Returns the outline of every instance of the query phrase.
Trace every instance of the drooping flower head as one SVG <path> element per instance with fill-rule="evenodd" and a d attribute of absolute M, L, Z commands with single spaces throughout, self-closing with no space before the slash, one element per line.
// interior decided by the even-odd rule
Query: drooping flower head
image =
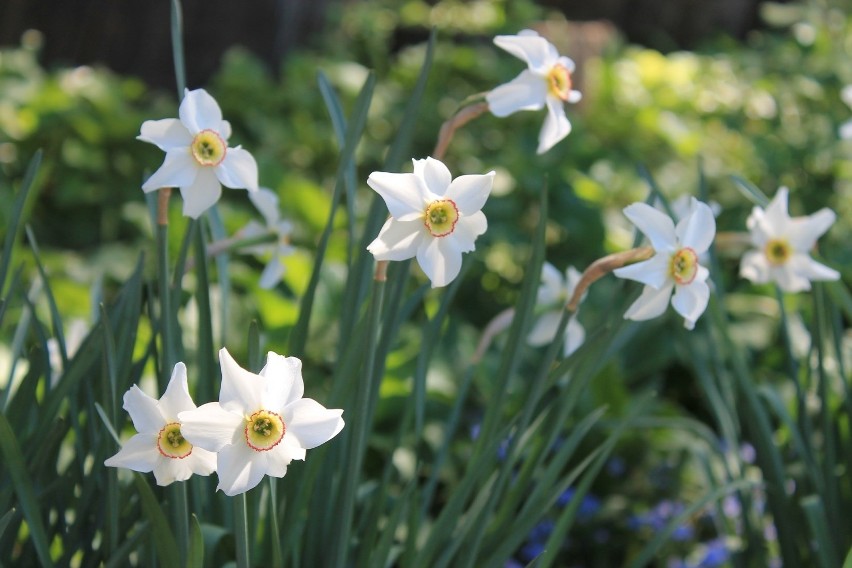
<path fill-rule="evenodd" d="M 241 236 L 245 238 L 259 237 L 271 233 L 276 236 L 276 241 L 269 243 L 263 243 L 244 248 L 248 252 L 259 256 L 270 257 L 260 277 L 260 286 L 265 289 L 271 289 L 281 280 L 285 272 L 284 258 L 292 254 L 294 249 L 290 242 L 290 238 L 293 228 L 292 223 L 281 218 L 279 210 L 279 200 L 277 195 L 271 190 L 261 187 L 258 191 L 249 193 L 249 198 L 265 219 L 265 227 L 252 219 L 241 231 Z"/>
<path fill-rule="evenodd" d="M 179 119 L 148 120 L 143 123 L 137 139 L 154 144 L 167 153 L 160 168 L 143 184 L 142 189 L 147 192 L 166 187 L 178 187 L 184 200 L 183 214 L 197 219 L 203 212 L 216 203 L 221 195 L 221 185 L 236 189 L 241 187 L 253 192 L 258 189 L 258 170 L 256 162 L 249 152 L 239 147 L 229 148 L 227 142 L 231 132 L 230 124 L 222 118 L 222 112 L 214 98 L 202 89 L 187 91 L 179 109 Z"/>
<path fill-rule="evenodd" d="M 836 214 L 826 207 L 809 216 L 791 218 L 788 213 L 788 188 L 781 187 L 765 210 L 755 206 L 747 220 L 747 224 L 754 249 L 744 254 L 740 267 L 740 275 L 755 283 L 776 282 L 783 291 L 790 292 L 809 290 L 811 281 L 837 280 L 840 276 L 838 272 L 812 259 L 809 255 L 817 240 L 835 222 Z"/>
<path fill-rule="evenodd" d="M 573 88 L 572 77 L 575 67 L 574 63 L 569 57 L 560 56 L 555 46 L 532 30 L 527 29 L 514 36 L 498 36 L 493 40 L 496 45 L 527 63 L 528 68 L 520 73 L 515 79 L 490 91 L 486 97 L 489 108 L 495 116 L 504 117 L 521 110 L 538 110 L 547 106 L 547 115 L 539 137 L 538 154 L 544 153 L 570 133 L 571 125 L 565 113 L 564 103 L 577 103 L 582 97 L 581 93 Z"/>
<path fill-rule="evenodd" d="M 491 190 L 495 171 L 482 175 L 464 175 L 453 179 L 444 163 L 431 158 L 414 161 L 414 173 L 397 173 L 373 172 L 368 179 L 368 185 L 383 198 L 391 215 L 376 238 L 367 248 L 377 260 L 389 260 L 398 261 L 416 257 L 419 264 L 431 281 L 433 287 L 441 287 L 450 283 L 459 274 L 463 253 L 474 251 L 476 238 L 487 230 L 487 221 L 481 210 Z"/>
<path fill-rule="evenodd" d="M 194 474 L 209 476 L 216 468 L 216 455 L 202 448 L 193 446 L 183 435 L 183 426 L 178 416 L 183 411 L 195 410 L 196 406 L 189 395 L 186 368 L 183 363 L 176 363 L 165 393 L 159 400 L 153 399 L 135 385 L 126 392 L 123 399 L 123 407 L 129 414 L 138 433 L 125 442 L 117 454 L 105 460 L 104 465 L 112 467 L 122 467 L 144 473 L 153 471 L 158 485 L 167 485 L 175 481 L 184 481 Z"/>
<path fill-rule="evenodd" d="M 264 475 L 283 477 L 291 460 L 305 460 L 306 451 L 328 441 L 343 429 L 342 410 L 325 408 L 313 399 L 303 398 L 304 390 L 300 359 L 269 352 L 266 364 L 259 374 L 252 373 L 240 367 L 224 348 L 218 352 L 223 376 L 219 400 L 180 414 L 185 438 L 196 445 L 217 453 L 218 489 L 231 496 L 246 492 L 259 484 Z"/>
<path fill-rule="evenodd" d="M 710 272 L 699 263 L 699 256 L 707 251 L 715 235 L 715 221 L 713 213 L 709 206 L 694 199 L 690 214 L 675 225 L 671 218 L 646 203 L 634 203 L 624 209 L 625 215 L 650 241 L 655 253 L 650 259 L 613 270 L 616 276 L 637 281 L 645 284 L 642 294 L 626 311 L 624 318 L 640 321 L 654 318 L 664 313 L 670 299 L 675 310 L 685 318 L 685 327 L 690 330 L 706 308 L 709 298 L 709 288 L 706 281 Z"/>
<path fill-rule="evenodd" d="M 573 294 L 582 274 L 570 265 L 563 276 L 552 264 L 545 262 L 542 267 L 542 282 L 538 290 L 536 304 L 550 308 L 539 316 L 528 335 L 527 339 L 528 343 L 534 346 L 541 346 L 552 342 L 556 335 L 565 306 Z M 564 342 L 564 352 L 567 357 L 582 345 L 585 338 L 585 330 L 577 318 L 576 312 L 569 319 L 565 333 Z"/>

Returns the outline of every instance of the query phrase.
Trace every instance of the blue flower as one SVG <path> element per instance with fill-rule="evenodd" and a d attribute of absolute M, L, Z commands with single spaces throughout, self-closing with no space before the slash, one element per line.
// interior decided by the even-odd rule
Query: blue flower
<path fill-rule="evenodd" d="M 723 539 L 717 539 L 707 543 L 707 547 L 704 556 L 697 566 L 697 568 L 717 568 L 723 565 L 730 555 Z"/>

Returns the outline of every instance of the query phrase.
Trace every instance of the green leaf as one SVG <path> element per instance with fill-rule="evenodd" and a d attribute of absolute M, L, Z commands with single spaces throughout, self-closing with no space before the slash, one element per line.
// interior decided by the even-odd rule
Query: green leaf
<path fill-rule="evenodd" d="M 204 541 L 201 526 L 196 515 L 194 513 L 191 518 L 190 535 L 190 544 L 187 559 L 187 568 L 203 568 L 204 562 Z"/>
<path fill-rule="evenodd" d="M 9 212 L 9 224 L 6 229 L 6 233 L 3 245 L 2 257 L 0 257 L 0 297 L 6 298 L 4 294 L 6 279 L 11 260 L 14 244 L 18 237 L 20 223 L 23 219 L 24 207 L 42 159 L 42 151 L 38 150 L 33 156 L 28 165 L 24 178 L 17 196 Z"/>
<path fill-rule="evenodd" d="M 32 478 L 25 465 L 22 453 L 13 429 L 7 420 L 5 415 L 0 414 L 0 449 L 5 467 L 8 471 L 25 519 L 28 525 L 32 542 L 35 548 L 39 560 L 43 566 L 54 566 L 49 551 L 49 542 L 42 518 L 38 500 L 35 495 L 32 483 Z"/>
<path fill-rule="evenodd" d="M 153 533 L 153 544 L 159 557 L 159 565 L 180 567 L 180 553 L 173 532 L 159 503 L 144 477 L 140 474 L 133 472 L 134 482 L 141 499 L 142 506 L 144 513 L 151 525 Z"/>
<path fill-rule="evenodd" d="M 4 534 L 6 528 L 15 514 L 17 509 L 12 508 L 3 515 L 0 519 L 0 538 Z"/>

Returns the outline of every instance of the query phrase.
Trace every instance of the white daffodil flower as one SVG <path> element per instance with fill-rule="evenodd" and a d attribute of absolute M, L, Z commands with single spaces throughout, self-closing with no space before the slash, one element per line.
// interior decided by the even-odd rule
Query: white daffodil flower
<path fill-rule="evenodd" d="M 545 262 L 542 268 L 542 281 L 537 294 L 536 305 L 552 308 L 539 316 L 527 338 L 528 343 L 534 346 L 542 346 L 550 343 L 554 340 L 566 304 L 573 294 L 577 284 L 583 275 L 572 266 L 567 269 L 564 277 L 552 264 Z M 564 337 L 564 352 L 567 357 L 582 345 L 585 338 L 585 330 L 579 322 L 576 313 L 569 318 Z"/>
<path fill-rule="evenodd" d="M 650 259 L 613 270 L 616 276 L 637 281 L 645 284 L 642 294 L 626 311 L 624 318 L 639 321 L 656 318 L 665 311 L 671 296 L 671 303 L 675 310 L 685 318 L 685 328 L 692 329 L 696 321 L 705 310 L 709 299 L 709 288 L 706 281 L 710 272 L 699 263 L 699 256 L 709 249 L 715 235 L 715 221 L 713 213 L 709 206 L 694 199 L 689 215 L 675 225 L 672 219 L 648 204 L 634 203 L 624 209 L 625 215 L 650 241 L 655 254 Z"/>
<path fill-rule="evenodd" d="M 194 446 L 184 438 L 179 413 L 196 408 L 188 391 L 186 366 L 182 363 L 176 363 L 165 393 L 159 400 L 153 399 L 135 385 L 126 392 L 123 398 L 123 407 L 129 414 L 138 433 L 125 442 L 117 454 L 105 460 L 104 465 L 112 467 L 122 467 L 145 473 L 153 471 L 158 485 L 168 485 L 175 481 L 184 481 L 193 474 L 208 475 L 216 469 L 216 458 L 214 453 Z"/>
<path fill-rule="evenodd" d="M 538 154 L 544 153 L 570 133 L 571 125 L 565 113 L 564 103 L 577 103 L 582 97 L 581 93 L 573 88 L 571 75 L 575 68 L 574 62 L 568 57 L 560 56 L 554 45 L 534 31 L 526 29 L 515 36 L 498 36 L 493 40 L 496 45 L 527 63 L 528 69 L 523 71 L 513 80 L 490 91 L 486 97 L 490 111 L 496 116 L 504 117 L 521 110 L 538 110 L 547 106 L 547 116 L 539 136 Z"/>
<path fill-rule="evenodd" d="M 252 373 L 240 367 L 224 347 L 219 353 L 222 375 L 222 381 L 219 400 L 180 414 L 185 438 L 198 446 L 217 453 L 218 489 L 231 496 L 246 492 L 259 484 L 264 475 L 283 478 L 292 459 L 305 460 L 306 451 L 326 442 L 338 434 L 343 428 L 342 410 L 325 408 L 313 399 L 303 398 L 304 390 L 300 359 L 269 352 L 266 364 L 259 374 Z"/>
<path fill-rule="evenodd" d="M 269 259 L 260 277 L 260 286 L 265 289 L 274 288 L 282 278 L 285 272 L 284 258 L 292 254 L 295 250 L 290 244 L 290 236 L 294 227 L 289 221 L 281 219 L 279 209 L 279 199 L 276 193 L 267 188 L 260 187 L 257 192 L 249 192 L 249 198 L 265 219 L 265 227 L 252 219 L 239 233 L 244 238 L 260 237 L 271 233 L 276 236 L 276 241 L 269 243 L 263 243 L 246 247 L 244 251 Z"/>
<path fill-rule="evenodd" d="M 154 144 L 166 152 L 164 163 L 143 185 L 142 189 L 147 192 L 166 187 L 178 187 L 184 200 L 183 214 L 196 219 L 206 210 L 217 202 L 221 194 L 221 185 L 236 189 L 244 188 L 254 193 L 258 188 L 258 170 L 256 162 L 250 153 L 240 147 L 228 148 L 227 141 L 231 133 L 231 125 L 222 118 L 222 112 L 214 98 L 202 89 L 187 91 L 179 109 L 179 119 L 148 120 L 143 123 L 137 139 Z"/>
<path fill-rule="evenodd" d="M 443 163 L 431 157 L 414 161 L 414 173 L 397 173 L 373 172 L 368 179 L 368 185 L 383 198 L 391 215 L 376 238 L 367 248 L 377 260 L 399 261 L 415 257 L 434 287 L 446 286 L 457 276 L 461 268 L 462 254 L 475 250 L 475 239 L 487 230 L 487 220 L 481 210 L 490 194 L 495 172 L 479 175 L 465 175 L 452 179 L 451 173 Z"/>
<path fill-rule="evenodd" d="M 836 216 L 832 210 L 824 208 L 810 216 L 791 218 L 788 213 L 788 188 L 781 187 L 765 210 L 755 206 L 747 221 L 752 243 L 756 249 L 747 252 L 743 257 L 740 267 L 740 275 L 754 283 L 776 282 L 783 291 L 790 292 L 806 291 L 811 288 L 811 281 L 838 280 L 838 272 L 812 259 L 809 255 L 817 240 L 834 223 Z"/>

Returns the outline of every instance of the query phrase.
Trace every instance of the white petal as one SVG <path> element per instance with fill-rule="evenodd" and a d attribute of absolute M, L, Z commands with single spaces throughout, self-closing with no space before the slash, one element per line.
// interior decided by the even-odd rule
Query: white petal
<path fill-rule="evenodd" d="M 660 253 L 647 260 L 616 269 L 612 272 L 619 278 L 624 278 L 640 282 L 655 289 L 661 289 L 668 281 L 670 284 L 670 256 L 664 253 Z"/>
<path fill-rule="evenodd" d="M 301 373 L 302 361 L 296 357 L 286 357 L 270 351 L 267 356 L 267 363 L 259 374 L 267 379 L 267 389 L 263 396 L 262 403 L 263 408 L 280 414 L 286 406 L 302 398 L 304 391 L 304 384 Z"/>
<path fill-rule="evenodd" d="M 453 201 L 462 215 L 472 215 L 482 209 L 491 191 L 495 174 L 494 170 L 488 174 L 480 175 L 476 174 L 472 175 L 462 175 L 453 180 L 446 192 L 445 197 Z"/>
<path fill-rule="evenodd" d="M 197 447 L 193 447 L 191 454 L 181 459 L 171 459 L 160 456 L 153 470 L 158 485 L 164 486 L 176 481 L 186 481 L 194 474 L 206 476 L 216 470 L 216 454 Z"/>
<path fill-rule="evenodd" d="M 559 56 L 556 60 L 555 64 L 561 65 L 563 67 L 568 70 L 569 73 L 573 73 L 576 67 L 575 63 L 571 58 L 564 56 Z"/>
<path fill-rule="evenodd" d="M 226 495 L 231 496 L 243 493 L 257 486 L 267 472 L 268 464 L 266 453 L 253 450 L 244 443 L 224 447 L 218 454 L 217 465 L 217 472 L 219 479 L 217 490 L 221 489 Z"/>
<path fill-rule="evenodd" d="M 766 218 L 766 222 L 777 230 L 780 229 L 783 231 L 790 219 L 788 212 L 788 189 L 782 186 L 778 190 L 775 195 L 766 208 L 764 214 Z"/>
<path fill-rule="evenodd" d="M 676 234 L 682 246 L 691 248 L 698 254 L 702 254 L 708 249 L 712 242 L 715 235 L 715 217 L 710 207 L 704 203 L 692 198 L 692 204 L 689 214 L 679 222 L 676 228 Z"/>
<path fill-rule="evenodd" d="M 191 444 L 213 452 L 217 452 L 227 445 L 237 443 L 242 439 L 244 432 L 245 419 L 242 415 L 224 410 L 218 402 L 212 402 L 203 405 L 194 410 L 186 411 L 179 413 L 178 418 L 181 423 L 181 433 Z"/>
<path fill-rule="evenodd" d="M 204 130 L 212 130 L 217 132 L 222 126 L 222 115 L 220 107 L 213 97 L 203 89 L 190 91 L 186 89 L 184 98 L 179 107 L 179 118 L 193 136 Z"/>
<path fill-rule="evenodd" d="M 777 232 L 776 228 L 772 227 L 767 220 L 764 211 L 759 207 L 754 207 L 746 222 L 753 245 L 759 248 L 763 248 L 770 239 L 775 237 Z M 777 229 L 782 229 L 787 227 L 780 227 Z"/>
<path fill-rule="evenodd" d="M 566 275 L 566 296 L 570 297 L 574 292 L 577 286 L 582 278 L 582 273 L 572 266 L 569 266 L 566 270 L 565 277 Z M 582 296 L 585 297 L 586 293 Z"/>
<path fill-rule="evenodd" d="M 170 423 L 177 421 L 177 417 L 180 412 L 187 410 L 194 410 L 196 407 L 188 391 L 187 376 L 187 372 L 184 363 L 180 362 L 175 365 L 168 385 L 165 392 L 158 402 L 159 409 L 166 421 Z"/>
<path fill-rule="evenodd" d="M 389 260 L 398 261 L 412 258 L 417 254 L 417 250 L 426 234 L 426 228 L 421 220 L 407 221 L 398 221 L 390 217 L 385 223 L 376 239 L 368 245 L 367 250 L 373 254 L 376 260 Z"/>
<path fill-rule="evenodd" d="M 287 430 L 285 436 L 289 435 L 295 437 L 301 447 L 305 449 L 311 449 L 326 442 L 338 434 L 344 426 L 341 409 L 327 409 L 315 400 L 308 398 L 303 398 L 287 406 L 283 415 Z"/>
<path fill-rule="evenodd" d="M 425 160 L 415 161 L 415 175 L 419 175 L 423 180 L 428 190 L 438 196 L 445 196 L 452 181 L 452 176 L 449 170 L 443 162 L 428 156 Z"/>
<path fill-rule="evenodd" d="M 430 280 L 433 288 L 446 286 L 458 275 L 462 262 L 462 252 L 455 245 L 454 239 L 444 238 L 429 238 L 424 240 L 417 250 L 417 260 L 421 268 Z"/>
<path fill-rule="evenodd" d="M 198 168 L 196 177 L 193 183 L 189 185 L 180 187 L 180 191 L 183 199 L 183 215 L 196 219 L 219 200 L 222 191 L 220 183 L 212 169 L 206 168 Z"/>
<path fill-rule="evenodd" d="M 523 110 L 538 110 L 544 107 L 547 96 L 548 85 L 543 77 L 525 69 L 516 78 L 509 82 L 498 86 L 485 95 L 489 110 L 497 117 L 504 117 Z"/>
<path fill-rule="evenodd" d="M 166 423 L 165 419 L 158 406 L 157 400 L 147 395 L 138 386 L 134 385 L 125 393 L 123 400 L 123 407 L 129 414 L 136 430 L 141 433 L 158 433 Z"/>
<path fill-rule="evenodd" d="M 486 232 L 488 226 L 485 214 L 479 211 L 472 215 L 463 217 L 458 220 L 455 228 L 452 234 L 442 238 L 448 240 L 452 240 L 454 248 L 463 253 L 475 250 L 475 239 Z"/>
<path fill-rule="evenodd" d="M 142 184 L 142 189 L 147 192 L 166 187 L 182 187 L 189 186 L 195 181 L 200 168 L 188 148 L 178 148 L 167 151 L 162 165 Z"/>
<path fill-rule="evenodd" d="M 262 408 L 262 397 L 267 381 L 263 378 L 240 367 L 225 348 L 219 350 L 219 357 L 222 374 L 222 381 L 219 402 L 224 410 L 244 415 L 248 415 Z"/>
<path fill-rule="evenodd" d="M 156 445 L 156 433 L 152 434 L 137 434 L 125 442 L 117 454 L 105 460 L 104 465 L 111 467 L 121 467 L 144 473 L 151 472 L 154 468 L 160 455 Z"/>
<path fill-rule="evenodd" d="M 193 137 L 179 119 L 169 118 L 171 119 L 153 120 L 144 121 L 141 127 L 140 134 L 136 139 L 154 144 L 161 149 L 165 151 L 180 148 L 188 148 L 193 140 Z"/>
<path fill-rule="evenodd" d="M 623 210 L 625 215 L 650 241 L 653 248 L 659 252 L 673 252 L 677 244 L 677 238 L 673 221 L 666 215 L 647 204 L 639 202 L 631 204 Z"/>
<path fill-rule="evenodd" d="M 537 153 L 542 154 L 546 152 L 570 133 L 571 129 L 571 124 L 565 113 L 563 100 L 549 96 L 546 99 L 547 113 L 544 124 L 539 135 L 539 142 Z"/>
<path fill-rule="evenodd" d="M 285 266 L 278 255 L 274 255 L 268 262 L 263 271 L 259 280 L 260 287 L 264 289 L 273 289 L 281 280 L 285 272 Z"/>
<path fill-rule="evenodd" d="M 741 261 L 740 268 L 740 276 L 747 279 L 756 284 L 765 283 L 769 281 L 770 277 L 770 265 L 765 255 L 760 251 L 751 250 L 745 253 Z"/>
<path fill-rule="evenodd" d="M 564 300 L 565 284 L 562 275 L 557 268 L 548 262 L 544 262 L 542 266 L 541 283 L 537 292 L 536 304 L 540 306 L 550 306 L 556 303 Z"/>
<path fill-rule="evenodd" d="M 222 120 L 219 127 L 218 132 L 221 138 L 226 141 L 231 137 L 232 132 L 232 128 L 230 123 L 226 120 Z"/>
<path fill-rule="evenodd" d="M 414 174 L 402 173 L 372 172 L 366 183 L 382 197 L 392 217 L 401 221 L 411 221 L 423 217 L 427 203 L 424 197 L 426 189 L 421 178 Z"/>
<path fill-rule="evenodd" d="M 781 289 L 786 292 L 793 293 L 810 290 L 811 286 L 810 280 L 802 274 L 796 270 L 792 262 L 788 261 L 787 263 L 781 266 L 770 266 L 770 276 L 772 280 L 776 282 Z"/>
<path fill-rule="evenodd" d="M 647 285 L 639 297 L 628 309 L 624 316 L 625 319 L 630 319 L 636 321 L 643 321 L 657 317 L 664 313 L 668 305 L 673 285 L 668 285 L 657 290 Z"/>
<path fill-rule="evenodd" d="M 293 459 L 282 441 L 274 448 L 267 452 L 267 470 L 266 474 L 272 477 L 280 478 L 285 476 L 289 465 Z M 285 439 L 287 437 L 285 433 Z"/>
<path fill-rule="evenodd" d="M 198 475 L 206 476 L 215 471 L 217 464 L 217 458 L 216 453 L 209 451 L 197 446 L 193 446 L 192 453 L 181 461 L 186 461 L 194 473 Z"/>
<path fill-rule="evenodd" d="M 544 73 L 558 58 L 558 53 L 552 44 L 531 30 L 524 30 L 525 33 L 514 36 L 506 35 L 496 36 L 493 41 L 499 47 L 526 62 L 529 68 Z"/>
<path fill-rule="evenodd" d="M 570 318 L 565 333 L 565 342 L 564 347 L 566 356 L 570 355 L 582 345 L 585 339 L 585 331 L 583 327 L 579 322 L 576 314 Z"/>
<path fill-rule="evenodd" d="M 839 272 L 818 262 L 806 255 L 794 255 L 791 261 L 796 262 L 796 266 L 800 274 L 812 281 L 829 281 L 838 280 L 840 276 Z M 801 259 L 799 262 L 799 256 Z"/>
<path fill-rule="evenodd" d="M 794 249 L 805 253 L 814 247 L 818 238 L 825 233 L 836 220 L 836 215 L 831 209 L 823 208 L 817 212 L 806 217 L 800 217 L 791 219 L 787 233 L 790 243 Z"/>
<path fill-rule="evenodd" d="M 562 311 L 558 310 L 542 314 L 535 322 L 527 337 L 527 342 L 533 346 L 542 346 L 550 343 L 554 340 L 561 319 Z"/>
<path fill-rule="evenodd" d="M 279 205 L 279 198 L 277 194 L 268 188 L 260 187 L 257 191 L 249 192 L 248 195 L 249 198 L 264 218 L 267 225 L 272 226 L 276 224 L 280 220 Z"/>
<path fill-rule="evenodd" d="M 706 309 L 709 299 L 709 287 L 706 282 L 696 280 L 688 285 L 675 287 L 675 292 L 671 303 L 676 312 L 685 317 L 685 328 L 692 329 L 696 321 Z"/>
<path fill-rule="evenodd" d="M 240 189 L 245 188 L 250 192 L 254 192 L 258 190 L 258 167 L 254 158 L 247 150 L 237 147 L 237 148 L 227 148 L 223 161 L 218 165 L 213 168 L 217 177 L 221 183 L 227 187 L 234 189 Z"/>

